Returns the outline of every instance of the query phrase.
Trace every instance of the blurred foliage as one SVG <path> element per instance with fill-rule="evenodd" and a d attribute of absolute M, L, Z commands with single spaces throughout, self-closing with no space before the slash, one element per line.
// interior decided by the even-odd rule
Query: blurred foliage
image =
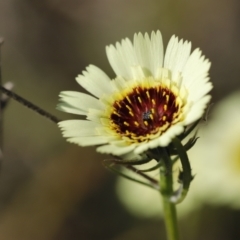
<path fill-rule="evenodd" d="M 140 31 L 144 32 L 161 29 L 165 45 L 172 34 L 193 42 L 193 47 L 200 47 L 213 64 L 211 71 L 211 78 L 214 84 L 213 97 L 214 104 L 228 93 L 239 87 L 240 72 L 239 67 L 240 58 L 239 1 L 233 0 L 172 1 L 142 0 L 44 0 L 40 1 L 34 0 L 0 0 L 0 35 L 6 40 L 2 49 L 2 60 L 3 82 L 12 81 L 15 85 L 15 91 L 29 100 L 62 119 L 67 119 L 68 115 L 55 110 L 59 92 L 63 90 L 82 90 L 73 79 L 89 64 L 94 64 L 105 70 L 110 76 L 114 76 L 105 56 L 105 46 L 126 37 L 132 38 L 134 33 Z M 165 233 L 162 220 L 156 219 L 146 220 L 131 216 L 118 201 L 115 191 L 115 177 L 103 168 L 101 161 L 107 157 L 96 153 L 94 148 L 82 148 L 68 144 L 61 136 L 59 129 L 52 123 L 47 121 L 12 100 L 4 114 L 4 159 L 0 182 L 0 239 L 9 240 L 21 240 L 114 239 L 118 240 L 123 239 L 164 239 Z M 221 239 L 235 240 L 240 238 L 239 226 L 240 218 L 240 211 L 218 208 L 206 207 L 183 218 L 180 223 L 182 239 L 206 240 Z"/>

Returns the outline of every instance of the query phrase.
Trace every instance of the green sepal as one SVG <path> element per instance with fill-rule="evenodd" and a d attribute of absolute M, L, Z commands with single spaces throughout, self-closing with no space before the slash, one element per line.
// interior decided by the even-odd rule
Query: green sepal
<path fill-rule="evenodd" d="M 181 141 L 187 137 L 197 126 L 201 121 L 203 119 L 200 119 L 198 120 L 188 127 L 186 127 L 184 131 L 179 137 L 179 138 Z"/>
<path fill-rule="evenodd" d="M 200 137 L 196 137 L 195 134 L 193 137 L 189 139 L 187 143 L 183 146 L 185 150 L 186 151 L 190 150 L 195 144 L 199 138 Z"/>
<path fill-rule="evenodd" d="M 182 167 L 182 171 L 180 171 L 179 177 L 180 185 L 179 189 L 175 191 L 173 195 L 170 197 L 170 201 L 176 203 L 176 204 L 182 202 L 186 196 L 188 192 L 190 186 L 191 180 L 192 182 L 193 177 L 191 173 L 191 168 L 190 163 L 188 158 L 187 153 L 184 147 L 181 142 L 178 138 L 174 138 L 173 140 L 173 144 L 176 149 L 177 149 L 179 158 L 181 162 Z"/>
<path fill-rule="evenodd" d="M 162 162 L 160 162 L 158 163 L 154 166 L 150 168 L 142 170 L 140 171 L 142 172 L 146 172 L 155 171 L 153 170 L 159 169 L 159 168 L 162 164 Z"/>
<path fill-rule="evenodd" d="M 135 178 L 123 173 L 119 170 L 115 168 L 114 169 L 115 163 L 115 161 L 110 162 L 111 160 L 106 161 L 106 160 L 102 162 L 104 167 L 117 174 L 127 179 L 132 181 L 149 187 L 156 190 L 160 190 L 159 189 L 158 181 L 157 181 L 149 176 L 141 172 L 141 170 L 139 170 L 131 166 L 123 166 L 125 167 L 137 174 L 144 178 L 148 181 L 151 183 L 149 183 L 136 179 Z"/>
<path fill-rule="evenodd" d="M 108 160 L 107 159 L 103 161 L 106 162 L 113 162 L 118 165 L 141 165 L 146 163 L 150 161 L 151 160 L 153 160 L 146 156 L 141 159 L 133 160 L 127 160 L 119 158 L 115 156 L 114 157 L 113 155 L 114 159 Z"/>
<path fill-rule="evenodd" d="M 183 147 L 185 150 L 186 151 L 190 150 L 195 144 L 196 142 L 199 138 L 200 137 L 196 137 L 196 134 L 188 140 L 186 144 L 183 145 Z M 174 144 L 172 142 L 168 147 L 169 154 L 172 156 L 174 155 L 178 155 L 178 151 Z"/>

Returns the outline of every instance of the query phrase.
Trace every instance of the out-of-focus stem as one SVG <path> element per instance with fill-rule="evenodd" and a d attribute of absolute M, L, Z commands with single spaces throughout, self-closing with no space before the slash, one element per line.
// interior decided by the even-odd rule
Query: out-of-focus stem
<path fill-rule="evenodd" d="M 179 238 L 178 227 L 177 220 L 176 205 L 170 201 L 170 197 L 173 193 L 173 184 L 172 167 L 172 163 L 167 155 L 167 153 L 166 152 L 164 157 L 163 155 L 164 164 L 160 167 L 160 192 L 162 196 L 162 198 L 164 214 L 165 225 L 167 234 L 167 239 L 170 240 L 178 240 Z"/>

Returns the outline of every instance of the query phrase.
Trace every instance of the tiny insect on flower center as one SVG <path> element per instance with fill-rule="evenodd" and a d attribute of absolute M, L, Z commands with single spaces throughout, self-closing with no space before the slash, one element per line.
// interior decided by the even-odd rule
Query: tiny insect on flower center
<path fill-rule="evenodd" d="M 130 140 L 140 142 L 152 139 L 160 135 L 167 130 L 170 126 L 179 121 L 181 110 L 183 106 L 183 102 L 179 98 L 172 90 L 164 86 L 158 85 L 157 86 L 149 87 L 136 86 L 125 96 L 121 99 L 114 102 L 112 109 L 113 109 L 110 117 L 112 129 L 122 136 L 126 137 Z"/>

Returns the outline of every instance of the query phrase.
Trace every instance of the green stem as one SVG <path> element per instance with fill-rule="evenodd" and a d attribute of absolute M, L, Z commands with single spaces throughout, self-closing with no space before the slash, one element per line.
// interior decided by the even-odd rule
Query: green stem
<path fill-rule="evenodd" d="M 170 159 L 166 152 L 165 153 L 163 157 L 164 164 L 160 167 L 160 187 L 161 191 L 160 192 L 162 196 L 165 224 L 167 235 L 167 239 L 170 240 L 177 240 L 179 239 L 178 230 L 177 219 L 176 206 L 174 203 L 170 202 L 170 198 L 173 193 L 173 185 L 172 168 L 172 164 Z"/>

